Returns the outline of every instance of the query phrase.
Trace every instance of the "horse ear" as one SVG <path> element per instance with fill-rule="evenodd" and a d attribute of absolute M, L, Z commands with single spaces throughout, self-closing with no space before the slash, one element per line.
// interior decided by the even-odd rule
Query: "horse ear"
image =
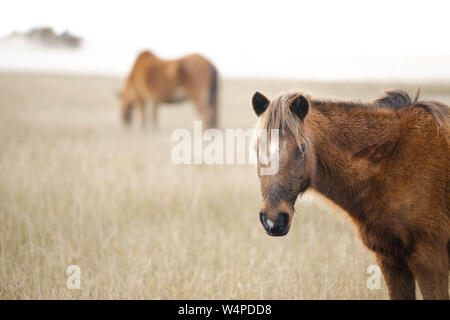
<path fill-rule="evenodd" d="M 308 112 L 310 105 L 309 100 L 305 97 L 302 95 L 297 95 L 291 100 L 290 105 L 290 110 L 300 118 L 300 120 L 303 120 L 306 116 Z"/>
<path fill-rule="evenodd" d="M 263 113 L 265 112 L 270 103 L 270 102 L 264 95 L 259 92 L 255 92 L 252 98 L 252 105 L 255 112 L 258 117 Z"/>

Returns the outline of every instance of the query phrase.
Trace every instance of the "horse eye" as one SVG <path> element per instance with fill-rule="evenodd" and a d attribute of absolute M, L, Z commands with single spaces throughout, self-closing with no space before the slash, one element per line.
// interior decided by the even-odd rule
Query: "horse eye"
<path fill-rule="evenodd" d="M 305 144 L 302 144 L 300 149 L 298 146 L 296 149 L 296 157 L 299 158 L 299 159 L 304 157 L 305 156 L 305 152 L 306 148 Z"/>

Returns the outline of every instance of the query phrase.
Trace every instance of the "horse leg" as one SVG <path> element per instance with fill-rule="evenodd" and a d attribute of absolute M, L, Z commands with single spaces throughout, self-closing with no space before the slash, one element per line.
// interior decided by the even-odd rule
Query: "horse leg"
<path fill-rule="evenodd" d="M 159 104 L 160 106 L 159 102 L 154 102 L 152 108 L 152 122 L 153 128 L 157 129 L 158 127 L 158 119 Z"/>
<path fill-rule="evenodd" d="M 197 98 L 194 103 L 196 104 L 197 109 L 198 109 L 203 121 L 204 125 L 204 129 L 208 129 L 216 127 L 215 126 L 214 115 L 212 112 L 211 108 L 209 108 L 208 104 L 204 101 L 205 99 L 201 97 Z"/>
<path fill-rule="evenodd" d="M 206 129 L 214 128 L 215 126 L 214 116 L 211 109 L 207 107 L 204 107 L 202 116 L 203 120 L 206 125 Z"/>
<path fill-rule="evenodd" d="M 449 268 L 447 244 L 445 243 L 437 243 L 432 244 L 424 242 L 418 242 L 415 247 L 413 252 L 408 260 L 411 269 L 414 275 L 417 280 L 424 299 L 449 299 L 448 286 L 448 268 Z"/>
<path fill-rule="evenodd" d="M 137 106 L 139 109 L 141 117 L 141 122 L 142 128 L 145 128 L 146 126 L 145 109 L 145 103 L 141 99 L 137 99 Z"/>
<path fill-rule="evenodd" d="M 212 120 L 212 116 L 211 111 L 208 105 L 206 97 L 205 92 L 198 88 L 193 88 L 187 85 L 186 89 L 187 97 L 194 106 L 198 113 L 201 117 L 204 125 L 204 129 L 208 129 L 213 127 L 214 125 Z"/>
<path fill-rule="evenodd" d="M 208 95 L 202 94 L 200 94 L 196 101 L 197 107 L 200 111 L 202 118 L 202 119 L 205 124 L 205 129 L 214 128 L 217 126 L 217 119 L 216 108 L 210 105 L 208 99 L 207 100 Z"/>
<path fill-rule="evenodd" d="M 415 282 L 413 274 L 404 260 L 396 258 L 383 256 L 384 255 L 377 254 L 377 261 L 380 267 L 384 277 L 388 288 L 390 299 L 395 300 L 416 300 L 415 291 Z"/>

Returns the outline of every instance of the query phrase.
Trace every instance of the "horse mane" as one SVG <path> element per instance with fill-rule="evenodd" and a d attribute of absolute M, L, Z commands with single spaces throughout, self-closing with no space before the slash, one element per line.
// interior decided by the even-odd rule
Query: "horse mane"
<path fill-rule="evenodd" d="M 446 105 L 440 102 L 419 100 L 420 88 L 413 100 L 408 93 L 402 90 L 386 90 L 383 96 L 370 103 L 366 103 L 355 101 L 342 101 L 329 99 L 325 100 L 311 100 L 311 105 L 318 107 L 324 106 L 335 107 L 340 107 L 345 109 L 360 108 L 364 108 L 374 110 L 382 109 L 396 111 L 407 108 L 416 107 L 426 110 L 433 118 L 438 128 L 449 126 L 450 118 L 450 108 Z"/>
<path fill-rule="evenodd" d="M 442 103 L 434 101 L 425 101 L 419 100 L 420 88 L 413 100 L 407 93 L 401 90 L 391 90 L 385 91 L 385 95 L 374 102 L 382 107 L 385 107 L 397 110 L 409 107 L 417 107 L 421 108 L 425 110 L 430 114 L 431 114 L 436 123 L 439 127 L 444 127 L 449 125 L 450 115 L 449 107 Z"/>
<path fill-rule="evenodd" d="M 303 127 L 297 116 L 292 113 L 289 107 L 289 103 L 292 98 L 299 94 L 304 95 L 310 102 L 311 106 L 319 110 L 323 108 L 342 108 L 346 110 L 358 109 L 377 110 L 391 110 L 395 112 L 402 109 L 417 107 L 426 110 L 433 118 L 438 128 L 443 127 L 448 127 L 450 120 L 450 108 L 446 105 L 440 102 L 419 100 L 419 90 L 413 100 L 405 91 L 399 90 L 387 90 L 383 96 L 370 103 L 366 103 L 357 101 L 350 101 L 327 99 L 313 99 L 309 96 L 298 92 L 293 92 L 280 95 L 270 102 L 270 107 L 260 117 L 256 128 L 267 130 L 268 140 L 270 141 L 270 129 L 279 129 L 281 135 L 285 132 L 291 132 L 294 136 L 298 145 L 301 146 L 307 139 L 305 136 Z"/>

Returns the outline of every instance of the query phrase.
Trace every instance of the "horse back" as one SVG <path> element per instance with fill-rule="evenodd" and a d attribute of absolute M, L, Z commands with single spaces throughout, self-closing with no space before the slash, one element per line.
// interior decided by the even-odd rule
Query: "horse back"
<path fill-rule="evenodd" d="M 180 84 L 179 77 L 179 60 L 164 60 L 157 57 L 148 51 L 143 51 L 137 58 L 128 79 L 127 90 L 135 92 L 142 101 L 149 100 L 156 101 L 163 101 L 170 96 Z"/>
<path fill-rule="evenodd" d="M 180 80 L 182 84 L 187 90 L 201 92 L 205 91 L 209 92 L 210 84 L 212 80 L 212 75 L 211 71 L 213 67 L 209 60 L 202 56 L 198 54 L 192 54 L 185 57 L 179 59 L 180 76 Z"/>
<path fill-rule="evenodd" d="M 189 55 L 181 58 L 170 60 L 160 59 L 148 51 L 144 51 L 137 58 L 129 77 L 130 87 L 135 90 L 142 100 L 151 100 L 161 102 L 177 102 L 184 99 L 184 95 L 191 99 L 198 99 L 209 92 L 211 80 L 211 71 L 212 65 L 207 59 L 200 55 L 196 54 Z"/>

